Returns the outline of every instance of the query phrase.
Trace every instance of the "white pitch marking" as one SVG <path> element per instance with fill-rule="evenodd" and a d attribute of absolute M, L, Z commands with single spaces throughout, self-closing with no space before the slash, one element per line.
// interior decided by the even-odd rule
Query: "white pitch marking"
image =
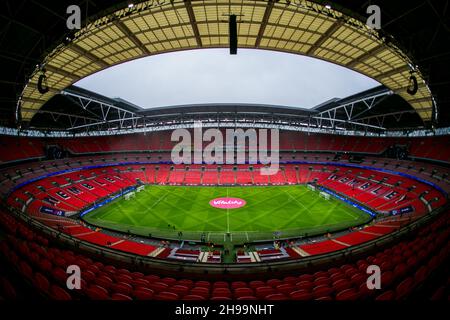
<path fill-rule="evenodd" d="M 230 231 L 230 227 L 229 216 L 229 210 L 227 207 L 227 233 L 231 232 Z M 228 187 L 226 188 L 227 192 L 227 199 L 229 195 L 228 191 Z"/>

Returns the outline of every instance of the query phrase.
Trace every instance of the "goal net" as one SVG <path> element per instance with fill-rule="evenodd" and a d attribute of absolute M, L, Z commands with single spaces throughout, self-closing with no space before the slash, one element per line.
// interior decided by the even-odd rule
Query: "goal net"
<path fill-rule="evenodd" d="M 327 200 L 331 199 L 330 198 L 330 195 L 328 193 L 324 192 L 320 192 L 319 196 L 320 194 L 320 198 L 321 197 Z"/>
<path fill-rule="evenodd" d="M 126 200 L 130 200 L 130 199 L 135 197 L 135 192 L 130 192 L 126 194 L 125 193 L 124 198 Z"/>

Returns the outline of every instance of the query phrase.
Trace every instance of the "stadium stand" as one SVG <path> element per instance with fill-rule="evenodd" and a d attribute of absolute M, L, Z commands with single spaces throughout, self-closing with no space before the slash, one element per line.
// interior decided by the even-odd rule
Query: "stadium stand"
<path fill-rule="evenodd" d="M 30 144 L 27 140 L 5 139 L 6 144 L 24 143 L 31 147 L 16 154 L 17 158 L 3 158 L 4 166 L 0 170 L 0 191 L 7 200 L 8 206 L 61 233 L 87 243 L 123 253 L 165 261 L 202 264 L 222 264 L 222 250 L 205 251 L 197 249 L 186 249 L 161 243 L 129 239 L 127 234 L 116 234 L 87 225 L 81 221 L 59 216 L 75 214 L 129 187 L 142 184 L 211 185 L 273 185 L 313 183 L 317 187 L 323 187 L 386 216 L 377 218 L 370 225 L 293 244 L 280 249 L 236 250 L 236 264 L 252 264 L 300 260 L 312 256 L 325 256 L 365 244 L 395 233 L 433 211 L 446 205 L 447 200 L 443 192 L 450 192 L 449 168 L 439 163 L 445 153 L 437 153 L 417 148 L 417 141 L 410 140 L 411 150 L 409 161 L 379 157 L 392 142 L 382 138 L 376 146 L 369 147 L 364 137 L 348 137 L 282 132 L 285 139 L 282 144 L 286 149 L 281 154 L 281 169 L 275 176 L 260 175 L 261 165 L 172 165 L 168 151 L 173 145 L 166 133 L 156 137 L 152 134 L 119 137 L 112 142 L 112 137 L 86 138 L 83 144 L 71 145 L 69 139 L 32 139 Z M 233 281 L 220 284 L 221 279 L 196 283 L 194 279 L 169 280 L 157 274 L 134 277 L 124 270 L 120 275 L 122 281 L 116 281 L 112 265 L 106 266 L 100 261 L 95 262 L 99 270 L 89 270 L 85 288 L 80 292 L 67 292 L 61 285 L 64 264 L 41 250 L 29 257 L 24 242 L 9 235 L 7 245 L 15 248 L 21 246 L 24 253 L 14 254 L 2 248 L 3 255 L 9 260 L 18 262 L 19 272 L 45 296 L 57 299 L 155 299 L 159 300 L 240 299 L 244 300 L 327 299 L 345 300 L 358 299 L 402 299 L 409 296 L 420 283 L 415 283 L 415 274 L 411 274 L 413 267 L 419 270 L 417 260 L 429 257 L 436 269 L 444 257 L 443 249 L 429 248 L 422 242 L 414 242 L 417 257 L 396 262 L 386 277 L 390 277 L 388 290 L 376 293 L 364 291 L 361 285 L 363 263 L 353 265 L 349 272 L 331 272 L 322 269 L 323 280 L 313 274 L 304 274 L 288 279 L 257 280 L 263 283 Z M 1 215 L 7 230 L 13 224 L 14 233 L 23 232 L 22 239 L 39 239 L 39 244 L 49 242 L 45 235 L 27 229 L 26 225 L 5 213 Z M 70 149 L 71 157 L 66 159 L 44 160 L 45 153 L 36 152 L 51 143 Z M 346 156 L 335 159 L 335 152 L 348 151 L 365 153 L 361 163 L 355 164 Z M 68 262 L 74 254 L 88 265 L 92 259 L 78 253 L 48 245 L 48 251 L 61 250 Z M 9 296 L 14 296 L 13 286 L 2 279 L 2 290 Z M 413 207 L 409 215 L 389 216 L 405 207 Z M 383 257 L 388 256 L 401 245 L 409 242 L 403 242 L 383 251 Z M 429 264 L 423 264 L 418 278 L 422 277 Z M 438 145 L 442 147 L 449 141 L 441 138 Z M 423 159 L 434 160 L 430 163 L 418 162 Z M 405 143 L 400 137 L 394 143 Z M 387 258 L 380 263 L 389 266 Z M 21 164 L 21 159 L 34 159 Z M 365 261 L 370 264 L 370 255 Z M 442 233 L 448 237 L 448 230 Z M 308 281 L 306 276 L 314 277 Z"/>
<path fill-rule="evenodd" d="M 138 299 L 175 300 L 179 299 L 194 300 L 233 298 L 240 300 L 260 299 L 269 300 L 321 300 L 327 298 L 339 300 L 359 300 L 370 299 L 381 300 L 404 299 L 414 295 L 416 289 L 420 287 L 427 277 L 432 275 L 449 256 L 450 248 L 448 239 L 450 235 L 449 211 L 418 230 L 416 237 L 398 242 L 387 248 L 358 261 L 320 270 L 314 272 L 264 280 L 240 281 L 197 281 L 185 278 L 174 278 L 131 271 L 124 268 L 119 269 L 70 250 L 56 248 L 47 237 L 32 230 L 24 223 L 4 212 L 0 217 L 2 228 L 7 232 L 6 241 L 1 242 L 0 247 L 1 254 L 27 282 L 34 284 L 40 294 L 59 300 L 82 299 Z M 86 269 L 81 285 L 81 289 L 69 292 L 64 286 L 66 275 L 64 269 L 74 261 Z M 373 262 L 383 266 L 382 283 L 383 290 L 368 290 L 365 284 L 365 269 Z M 1 294 L 12 298 L 15 294 L 13 287 L 3 278 L 1 284 Z M 196 255 L 193 251 L 177 250 L 180 255 Z M 259 251 L 260 255 L 268 255 L 279 254 L 274 251 Z M 436 295 L 441 294 L 445 289 L 440 288 Z"/>
<path fill-rule="evenodd" d="M 299 132 L 281 131 L 281 151 L 312 152 L 335 152 L 359 153 L 369 155 L 381 155 L 391 146 L 399 145 L 408 147 L 410 158 L 420 160 L 433 160 L 437 162 L 450 163 L 450 138 L 446 136 L 437 137 L 405 138 L 396 138 L 388 137 L 384 138 L 355 136 L 346 136 L 319 134 L 308 134 Z M 116 137 L 77 138 L 76 143 L 69 138 L 62 138 L 58 139 L 52 138 L 30 138 L 1 136 L 2 149 L 13 151 L 2 154 L 0 161 L 4 163 L 32 158 L 37 159 L 45 157 L 45 146 L 56 145 L 75 155 L 91 154 L 108 153 L 114 152 L 118 153 L 123 152 L 131 153 L 144 151 L 151 152 L 170 152 L 175 144 L 170 141 L 170 132 L 164 132 L 116 136 Z"/>

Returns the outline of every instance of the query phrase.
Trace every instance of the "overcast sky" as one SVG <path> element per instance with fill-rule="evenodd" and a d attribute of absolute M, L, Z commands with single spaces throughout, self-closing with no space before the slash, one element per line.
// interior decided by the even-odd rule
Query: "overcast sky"
<path fill-rule="evenodd" d="M 239 49 L 237 55 L 229 55 L 228 49 L 202 49 L 151 56 L 115 66 L 81 80 L 76 85 L 112 98 L 119 97 L 144 108 L 201 103 L 256 103 L 311 108 L 332 98 L 342 98 L 379 85 L 377 82 L 363 75 L 339 66 L 316 59 L 297 55 L 268 51 Z"/>

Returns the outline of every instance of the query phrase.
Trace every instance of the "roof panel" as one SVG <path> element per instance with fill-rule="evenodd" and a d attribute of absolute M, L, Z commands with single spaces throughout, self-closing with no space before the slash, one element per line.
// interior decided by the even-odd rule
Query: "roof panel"
<path fill-rule="evenodd" d="M 259 48 L 309 55 L 349 67 L 370 77 L 375 78 L 393 90 L 400 90 L 402 96 L 415 108 L 427 108 L 428 103 L 414 102 L 414 99 L 427 98 L 431 101 L 431 93 L 424 84 L 420 73 L 417 73 L 421 87 L 415 96 L 405 95 L 403 91 L 409 84 L 409 71 L 405 68 L 411 61 L 393 44 L 383 44 L 375 31 L 366 27 L 364 23 L 348 16 L 338 21 L 343 14 L 317 3 L 307 1 L 286 3 L 272 2 L 272 10 L 266 10 L 268 3 L 264 1 L 236 0 L 192 1 L 191 6 L 193 16 L 189 16 L 186 3 L 182 0 L 174 0 L 173 2 L 156 6 L 150 1 L 140 3 L 131 8 L 125 8 L 91 23 L 76 34 L 75 46 L 59 46 L 44 60 L 48 68 L 47 74 L 48 82 L 53 92 L 60 90 L 81 78 L 98 71 L 105 67 L 143 56 L 143 46 L 152 54 L 198 47 L 200 42 L 204 47 L 228 47 L 228 14 L 238 14 L 238 40 L 241 47 L 255 47 L 257 43 Z M 23 99 L 47 100 L 51 95 L 41 95 L 35 90 L 27 89 L 22 94 Z M 30 78 L 31 83 L 36 83 L 40 70 L 36 70 Z M 23 119 L 33 114 L 23 111 Z M 35 103 L 33 107 L 38 108 L 43 104 Z M 431 114 L 431 106 L 428 111 L 421 114 Z M 196 29 L 201 39 L 196 39 Z M 270 13 L 264 21 L 265 12 Z M 192 24 L 191 18 L 195 19 L 196 23 Z M 113 15 L 117 19 L 110 19 Z"/>

